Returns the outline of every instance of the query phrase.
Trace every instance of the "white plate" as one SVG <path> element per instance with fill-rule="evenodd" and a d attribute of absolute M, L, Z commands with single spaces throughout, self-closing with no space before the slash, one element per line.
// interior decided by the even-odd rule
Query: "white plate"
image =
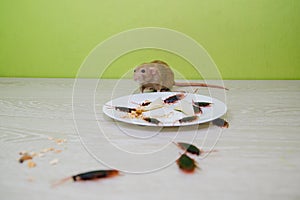
<path fill-rule="evenodd" d="M 162 108 L 156 109 L 151 111 L 143 112 L 143 116 L 148 117 L 154 118 L 160 121 L 162 123 L 155 124 L 148 122 L 140 118 L 130 118 L 128 113 L 119 111 L 114 109 L 114 106 L 119 106 L 132 108 L 136 108 L 138 105 L 146 100 L 153 101 L 159 98 L 165 99 L 173 95 L 181 94 L 177 92 L 158 92 L 156 93 L 147 93 L 135 94 L 122 97 L 114 99 L 106 103 L 103 107 L 103 112 L 108 116 L 116 120 L 132 124 L 148 126 L 160 126 L 164 127 L 179 126 L 183 126 L 199 124 L 211 121 L 218 118 L 222 116 L 226 113 L 227 109 L 226 105 L 224 103 L 217 99 L 206 96 L 195 94 L 188 93 L 184 93 L 185 96 L 183 100 L 181 100 L 176 103 L 171 105 L 167 104 Z M 202 108 L 202 114 L 197 114 L 198 118 L 193 121 L 181 123 L 180 124 L 178 120 L 184 117 L 189 117 L 181 112 L 175 111 L 176 106 L 180 105 L 180 101 L 184 101 L 191 102 L 208 102 L 212 103 L 211 106 Z"/>

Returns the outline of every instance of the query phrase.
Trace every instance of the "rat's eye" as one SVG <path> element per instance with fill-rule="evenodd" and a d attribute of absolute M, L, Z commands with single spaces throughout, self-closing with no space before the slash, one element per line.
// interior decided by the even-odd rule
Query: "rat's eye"
<path fill-rule="evenodd" d="M 141 72 L 144 73 L 145 73 L 145 69 L 142 69 Z"/>
<path fill-rule="evenodd" d="M 136 70 L 133 71 L 136 72 Z"/>

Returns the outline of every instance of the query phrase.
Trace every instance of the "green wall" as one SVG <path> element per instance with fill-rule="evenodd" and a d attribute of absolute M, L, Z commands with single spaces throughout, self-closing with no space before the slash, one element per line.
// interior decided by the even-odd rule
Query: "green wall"
<path fill-rule="evenodd" d="M 300 0 L 161 0 L 24 0 L 0 0 L 0 76 L 17 77 L 75 77 L 80 65 L 91 50 L 98 44 L 113 35 L 125 30 L 142 27 L 162 27 L 176 30 L 192 37 L 206 49 L 217 65 L 224 79 L 300 79 Z M 147 51 L 135 52 L 122 56 L 109 67 L 104 76 L 110 78 L 116 78 L 121 76 L 137 64 L 155 59 L 163 59 L 182 73 L 188 78 L 194 78 L 192 67 L 184 60 L 161 51 Z"/>

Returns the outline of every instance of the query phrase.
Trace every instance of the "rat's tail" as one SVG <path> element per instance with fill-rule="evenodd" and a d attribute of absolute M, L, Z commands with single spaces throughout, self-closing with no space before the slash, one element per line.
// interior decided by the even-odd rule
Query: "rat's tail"
<path fill-rule="evenodd" d="M 175 82 L 175 86 L 182 87 L 194 86 L 195 87 L 205 87 L 216 88 L 228 90 L 230 89 L 220 86 L 207 84 L 201 83 L 181 83 Z"/>

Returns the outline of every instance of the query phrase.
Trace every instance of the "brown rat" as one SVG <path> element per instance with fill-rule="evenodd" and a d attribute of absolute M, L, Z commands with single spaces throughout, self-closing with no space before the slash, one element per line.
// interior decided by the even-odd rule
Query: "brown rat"
<path fill-rule="evenodd" d="M 156 60 L 149 63 L 145 63 L 135 68 L 134 73 L 134 80 L 140 84 L 140 90 L 142 93 L 145 89 L 149 89 L 155 91 L 170 91 L 170 89 L 174 86 L 185 87 L 189 86 L 208 87 L 224 89 L 228 90 L 228 89 L 220 86 L 204 84 L 205 83 L 178 83 L 174 81 L 174 74 L 170 67 L 169 67 L 167 63 L 166 63 L 162 61 Z"/>

